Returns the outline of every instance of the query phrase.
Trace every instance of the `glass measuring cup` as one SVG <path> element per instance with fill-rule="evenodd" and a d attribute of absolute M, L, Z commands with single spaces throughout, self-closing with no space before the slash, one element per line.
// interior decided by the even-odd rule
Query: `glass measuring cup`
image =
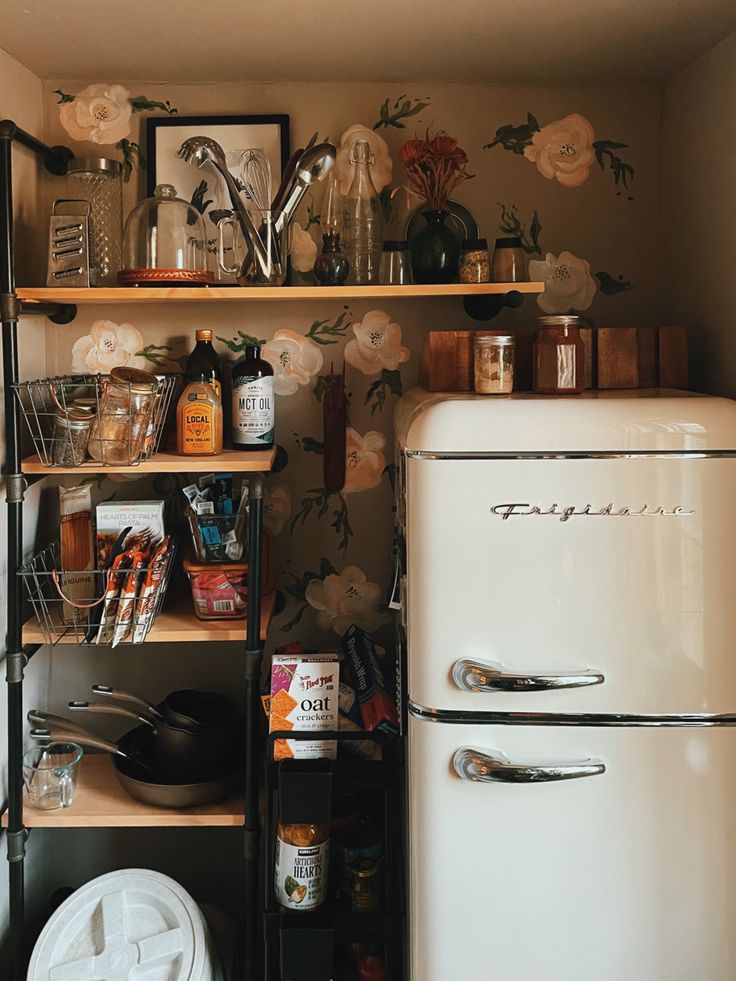
<path fill-rule="evenodd" d="M 72 804 L 79 766 L 84 751 L 78 744 L 57 742 L 35 747 L 23 755 L 23 777 L 28 803 L 37 808 L 47 810 L 68 807 Z"/>

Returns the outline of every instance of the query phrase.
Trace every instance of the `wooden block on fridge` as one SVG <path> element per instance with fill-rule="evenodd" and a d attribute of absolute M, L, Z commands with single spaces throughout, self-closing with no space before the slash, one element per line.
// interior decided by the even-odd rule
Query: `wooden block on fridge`
<path fill-rule="evenodd" d="M 597 328 L 597 384 L 599 389 L 630 389 L 639 387 L 637 328 L 618 327 L 620 328 Z"/>
<path fill-rule="evenodd" d="M 596 387 L 596 352 L 597 344 L 596 333 L 593 328 L 584 327 L 579 330 L 585 346 L 585 389 L 593 389 Z"/>
<path fill-rule="evenodd" d="M 688 369 L 688 345 L 686 327 L 660 327 L 658 331 L 659 365 L 659 386 L 665 388 L 678 388 L 687 389 L 689 380 Z"/>
<path fill-rule="evenodd" d="M 455 332 L 430 332 L 425 335 L 420 360 L 419 380 L 422 387 L 429 391 L 456 391 L 456 339 Z"/>
<path fill-rule="evenodd" d="M 658 333 L 656 328 L 638 328 L 637 333 L 638 365 L 638 387 L 642 388 L 655 387 L 659 384 L 658 343 Z"/>

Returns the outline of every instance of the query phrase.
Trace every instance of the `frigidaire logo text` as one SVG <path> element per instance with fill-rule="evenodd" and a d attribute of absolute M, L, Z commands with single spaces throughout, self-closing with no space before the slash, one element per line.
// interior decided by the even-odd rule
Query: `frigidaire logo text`
<path fill-rule="evenodd" d="M 652 507 L 647 504 L 639 507 L 624 506 L 618 507 L 611 503 L 597 509 L 588 504 L 581 508 L 574 506 L 560 506 L 556 502 L 545 508 L 521 502 L 494 505 L 490 509 L 491 513 L 507 520 L 512 517 L 547 516 L 557 517 L 562 522 L 566 522 L 575 517 L 635 517 L 639 516 L 680 517 L 692 516 L 696 512 L 681 505 L 670 509 L 663 506 Z"/>

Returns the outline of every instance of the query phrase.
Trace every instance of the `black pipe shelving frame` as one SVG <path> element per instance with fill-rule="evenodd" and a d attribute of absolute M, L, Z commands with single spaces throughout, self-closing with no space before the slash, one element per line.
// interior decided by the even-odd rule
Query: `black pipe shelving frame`
<path fill-rule="evenodd" d="M 28 829 L 24 826 L 22 766 L 24 717 L 23 710 L 23 682 L 26 665 L 39 646 L 22 646 L 22 590 L 17 572 L 22 563 L 24 493 L 31 480 L 24 478 L 20 453 L 20 412 L 12 387 L 19 382 L 18 353 L 18 322 L 22 313 L 44 315 L 57 324 L 69 324 L 77 314 L 75 305 L 29 302 L 25 311 L 16 293 L 14 254 L 14 219 L 12 173 L 12 155 L 14 143 L 24 147 L 40 159 L 51 174 L 63 176 L 74 151 L 64 146 L 50 147 L 9 120 L 0 120 L 0 319 L 2 330 L 5 454 L 1 472 L 6 485 L 7 521 L 7 626 L 6 647 L 8 787 L 7 804 L 7 850 L 9 885 L 10 981 L 25 981 L 28 955 L 25 925 L 25 864 Z M 261 639 L 261 609 L 263 512 L 265 481 L 262 473 L 248 474 L 249 500 L 247 558 L 249 567 L 246 634 L 244 644 L 245 716 L 246 738 L 245 769 L 244 864 L 243 952 L 238 976 L 255 978 L 260 962 L 258 892 L 258 869 L 259 857 L 258 788 L 261 763 L 259 752 L 259 678 L 264 645 Z"/>

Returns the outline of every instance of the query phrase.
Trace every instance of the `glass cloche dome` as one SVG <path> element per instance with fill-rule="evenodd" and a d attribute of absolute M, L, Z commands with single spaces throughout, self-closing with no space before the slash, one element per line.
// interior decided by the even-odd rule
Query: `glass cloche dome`
<path fill-rule="evenodd" d="M 119 285 L 201 285 L 214 283 L 214 273 L 207 270 L 207 245 L 205 224 L 201 215 L 192 204 L 178 197 L 175 187 L 168 183 L 156 186 L 153 196 L 143 200 L 130 212 L 125 225 L 123 240 L 123 267 L 118 276 Z"/>

